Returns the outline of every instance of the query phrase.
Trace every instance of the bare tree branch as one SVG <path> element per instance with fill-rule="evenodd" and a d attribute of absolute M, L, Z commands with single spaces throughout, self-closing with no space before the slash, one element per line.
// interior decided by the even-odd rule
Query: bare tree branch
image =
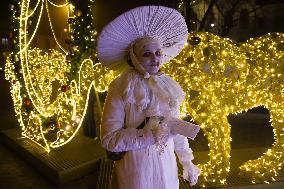
<path fill-rule="evenodd" d="M 218 3 L 215 4 L 217 5 L 215 5 L 220 14 L 224 17 L 225 16 L 220 7 Z"/>
<path fill-rule="evenodd" d="M 217 3 L 218 0 L 211 0 L 210 5 L 209 3 L 208 9 L 207 9 L 205 14 L 204 15 L 204 16 L 201 21 L 198 31 L 202 31 L 203 27 L 204 28 L 207 18 L 209 14 L 212 10 L 213 6 Z"/>

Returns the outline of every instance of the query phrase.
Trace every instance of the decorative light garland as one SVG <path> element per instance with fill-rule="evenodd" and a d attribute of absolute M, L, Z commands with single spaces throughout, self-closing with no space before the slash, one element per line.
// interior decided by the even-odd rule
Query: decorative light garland
<path fill-rule="evenodd" d="M 191 32 L 188 38 L 188 43 L 179 56 L 163 67 L 164 71 L 180 83 L 186 93 L 186 100 L 181 108 L 183 116 L 190 114 L 193 118 L 202 128 L 208 140 L 210 149 L 209 155 L 210 159 L 208 163 L 200 166 L 202 173 L 202 178 L 207 182 L 225 183 L 227 175 L 230 170 L 230 126 L 227 119 L 228 114 L 244 111 L 257 106 L 265 106 L 270 112 L 275 135 L 275 141 L 272 148 L 267 151 L 263 156 L 256 160 L 251 160 L 240 167 L 242 173 L 251 178 L 253 183 L 274 181 L 283 165 L 283 121 L 284 109 L 281 105 L 284 98 L 283 94 L 284 48 L 284 35 L 279 33 L 269 34 L 259 38 L 250 40 L 240 46 L 228 39 L 222 39 L 210 33 L 199 33 Z M 65 5 L 71 7 L 68 21 L 70 25 L 70 37 L 67 41 L 73 48 L 67 56 L 54 50 L 43 52 L 39 49 L 30 49 L 29 44 L 35 34 L 34 32 L 28 41 L 26 31 L 28 30 L 27 21 L 32 14 L 28 12 L 30 0 L 23 0 L 18 4 L 13 6 L 13 21 L 14 31 L 15 52 L 8 57 L 5 70 L 6 79 L 11 82 L 11 92 L 17 117 L 21 126 L 23 135 L 37 143 L 48 151 L 68 143 L 75 136 L 81 125 L 86 112 L 88 96 L 92 86 L 101 92 L 107 90 L 109 84 L 116 77 L 115 73 L 98 63 L 94 65 L 90 57 L 94 54 L 96 33 L 91 24 L 92 18 L 89 12 L 92 1 L 82 5 L 77 1 L 70 1 L 73 5 Z M 44 0 L 38 0 L 36 7 L 42 2 L 41 11 L 42 12 Z M 36 31 L 42 14 L 40 14 L 35 31 Z"/>
<path fill-rule="evenodd" d="M 28 10 L 30 5 L 30 0 L 23 0 L 20 4 L 11 6 L 19 11 L 13 16 L 13 22 L 16 27 L 14 34 L 19 36 L 15 42 L 15 52 L 9 56 L 6 63 L 5 76 L 11 83 L 11 92 L 17 117 L 21 126 L 22 131 L 22 135 L 30 139 L 42 147 L 49 152 L 52 148 L 56 148 L 69 142 L 75 136 L 82 124 L 86 112 L 89 93 L 93 85 L 97 91 L 104 91 L 115 76 L 113 72 L 103 68 L 102 64 L 97 64 L 93 65 L 93 61 L 87 58 L 94 54 L 95 44 L 94 39 L 96 33 L 91 25 L 92 21 L 89 4 L 85 4 L 84 10 L 80 11 L 79 4 L 76 6 L 65 3 L 66 7 L 71 7 L 73 12 L 77 11 L 77 16 L 72 13 L 67 14 L 75 21 L 70 23 L 70 34 L 74 36 L 74 43 L 71 39 L 71 47 L 76 46 L 78 51 L 72 52 L 72 56 L 61 53 L 55 50 L 51 50 L 44 52 L 37 48 L 31 49 L 30 44 L 37 31 L 43 10 L 43 4 L 46 3 L 45 7 L 48 12 L 48 0 L 38 0 L 33 13 L 37 11 L 36 8 L 40 7 L 39 17 L 37 21 L 36 27 L 31 37 L 28 39 L 28 21 L 31 15 Z M 52 26 L 50 15 L 48 14 L 50 24 L 55 40 L 56 38 Z M 87 14 L 88 21 L 86 24 L 81 16 Z M 78 32 L 81 28 L 82 24 L 85 29 L 83 32 Z M 57 6 L 53 3 L 55 7 L 66 8 L 63 6 Z M 91 37 L 85 42 L 87 35 Z M 102 78 L 102 76 L 108 76 L 108 78 Z"/>
<path fill-rule="evenodd" d="M 244 111 L 259 106 L 264 106 L 270 111 L 272 126 L 274 127 L 275 141 L 272 148 L 267 151 L 263 156 L 256 160 L 251 160 L 240 167 L 241 171 L 247 176 L 251 178 L 253 183 L 260 182 L 269 182 L 274 181 L 283 165 L 284 155 L 283 143 L 284 129 L 283 121 L 284 111 L 283 103 L 284 97 L 283 90 L 284 84 L 283 80 L 284 62 L 284 34 L 276 33 L 266 35 L 256 39 L 252 39 L 240 46 L 228 39 L 224 39 L 209 33 L 205 33 L 191 32 L 188 37 L 188 43 L 179 56 L 174 59 L 163 67 L 164 71 L 180 83 L 186 94 L 186 100 L 181 109 L 183 115 L 191 115 L 194 120 L 201 126 L 208 140 L 210 152 L 209 153 L 210 160 L 205 164 L 200 166 L 202 173 L 202 179 L 208 182 L 212 182 L 223 184 L 226 182 L 226 178 L 230 170 L 230 152 L 231 148 L 230 141 L 230 125 L 227 119 L 228 115 Z"/>
<path fill-rule="evenodd" d="M 50 3 L 50 1 L 49 1 L 50 0 L 46 1 L 45 6 L 46 4 L 46 9 L 48 17 L 50 28 L 52 32 L 54 39 L 56 43 L 59 47 L 64 53 L 65 54 L 67 54 L 67 52 L 60 43 L 59 43 L 55 33 L 53 27 L 51 19 L 49 10 L 48 6 L 48 2 Z M 57 6 L 55 4 L 51 4 L 57 7 L 60 7 L 60 8 L 64 7 L 68 7 L 68 5 L 66 2 L 65 6 L 61 5 L 57 5 Z M 69 16 L 69 12 L 68 10 L 68 14 Z"/>
<path fill-rule="evenodd" d="M 26 35 L 27 35 L 26 30 L 27 32 L 28 20 L 30 15 L 28 15 L 29 10 L 29 6 L 22 6 L 21 9 L 21 13 L 19 19 L 19 25 L 20 23 L 19 30 L 19 41 L 20 53 L 22 53 L 22 51 L 26 51 L 29 46 L 31 42 L 34 38 L 38 28 L 39 27 L 40 19 L 41 18 L 44 5 L 44 0 L 37 0 L 42 2 L 39 15 L 39 19 L 38 19 L 34 30 L 32 34 L 29 38 L 29 40 L 28 40 Z M 33 13 L 37 10 L 35 9 L 34 8 Z M 27 39 L 28 41 L 27 43 Z"/>
<path fill-rule="evenodd" d="M 253 183 L 263 182 L 265 183 L 274 182 L 280 171 L 283 167 L 284 157 L 284 107 L 283 105 L 284 95 L 283 91 L 284 87 L 284 79 L 283 75 L 284 67 L 284 34 L 276 33 L 272 33 L 260 37 L 257 39 L 253 39 L 249 40 L 244 44 L 241 47 L 247 56 L 248 62 L 250 65 L 250 70 L 247 81 L 250 90 L 248 92 L 252 92 L 252 99 L 247 101 L 251 103 L 251 104 L 256 103 L 263 105 L 269 110 L 271 120 L 271 126 L 273 127 L 274 137 L 274 142 L 272 148 L 267 150 L 262 156 L 255 160 L 251 160 L 243 164 L 240 168 L 242 174 L 248 177 L 251 177 Z"/>
<path fill-rule="evenodd" d="M 59 8 L 68 6 L 68 3 L 60 4 L 60 5 L 52 2 L 51 0 L 47 0 L 48 2 L 49 3 L 54 6 Z"/>

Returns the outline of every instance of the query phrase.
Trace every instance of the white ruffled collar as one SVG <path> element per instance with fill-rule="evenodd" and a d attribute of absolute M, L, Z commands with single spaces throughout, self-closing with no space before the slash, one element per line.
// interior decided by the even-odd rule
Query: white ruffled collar
<path fill-rule="evenodd" d="M 179 111 L 179 107 L 183 101 L 185 97 L 185 95 L 179 84 L 164 73 L 160 73 L 156 75 L 152 75 L 149 79 L 144 78 L 142 74 L 131 68 L 121 75 L 120 78 L 119 87 L 122 91 L 122 96 L 125 102 L 136 104 L 138 111 L 145 111 L 146 116 L 155 116 L 153 115 L 162 116 L 166 116 L 169 114 L 175 114 Z"/>

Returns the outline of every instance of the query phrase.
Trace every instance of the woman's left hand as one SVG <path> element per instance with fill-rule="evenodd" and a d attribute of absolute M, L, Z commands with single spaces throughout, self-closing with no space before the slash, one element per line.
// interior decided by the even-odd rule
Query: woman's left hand
<path fill-rule="evenodd" d="M 190 162 L 183 167 L 183 178 L 188 181 L 189 181 L 190 185 L 192 186 L 196 184 L 198 180 L 198 176 L 199 176 L 201 172 L 199 168 L 190 161 Z"/>

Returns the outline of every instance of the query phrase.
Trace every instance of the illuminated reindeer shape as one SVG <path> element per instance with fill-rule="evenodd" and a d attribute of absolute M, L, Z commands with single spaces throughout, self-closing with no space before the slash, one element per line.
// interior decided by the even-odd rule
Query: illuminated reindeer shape
<path fill-rule="evenodd" d="M 193 33 L 188 34 L 188 43 L 180 55 L 169 64 L 164 66 L 164 71 L 178 81 L 185 91 L 186 95 L 186 100 L 182 108 L 182 113 L 191 115 L 194 120 L 201 126 L 208 140 L 210 151 L 209 153 L 210 159 L 207 163 L 201 166 L 203 179 L 209 182 L 219 182 L 224 185 L 228 173 L 230 169 L 230 152 L 231 148 L 230 143 L 230 126 L 228 122 L 227 116 L 232 113 L 242 112 L 257 106 L 263 106 L 269 110 L 274 133 L 275 137 L 275 141 L 272 148 L 267 151 L 264 155 L 257 159 L 248 161 L 240 167 L 241 171 L 250 176 L 253 182 L 260 181 L 257 179 L 262 179 L 262 181 L 273 181 L 281 168 L 284 158 L 283 154 L 284 150 L 284 122 L 283 124 L 284 108 L 283 102 L 284 96 L 283 92 L 284 50 L 284 35 L 278 33 L 268 34 L 257 39 L 252 39 L 240 46 L 228 39 L 224 39 L 209 33 Z"/>

